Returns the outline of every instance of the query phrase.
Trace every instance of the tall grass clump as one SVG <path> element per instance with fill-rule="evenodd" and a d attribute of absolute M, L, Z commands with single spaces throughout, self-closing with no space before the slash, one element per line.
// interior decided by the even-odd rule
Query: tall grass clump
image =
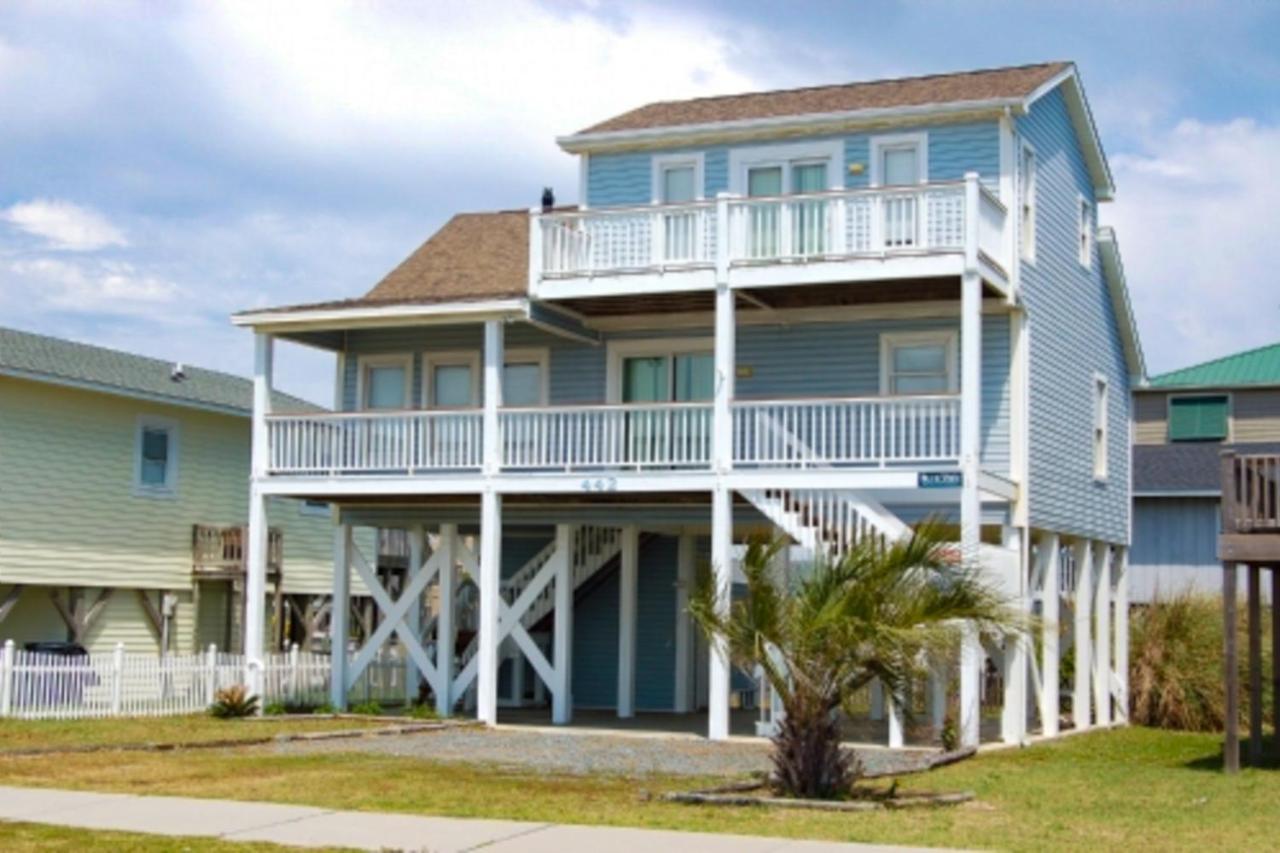
<path fill-rule="evenodd" d="M 1131 617 L 1130 688 L 1132 722 L 1167 729 L 1204 732 L 1221 731 L 1225 723 L 1225 693 L 1223 673 L 1224 634 L 1221 597 L 1187 590 L 1154 601 L 1146 607 L 1135 609 Z M 1247 723 L 1248 677 L 1246 620 L 1240 617 L 1238 635 L 1241 683 L 1240 720 Z M 1269 631 L 1264 630 L 1264 680 L 1269 681 Z M 1269 613 L 1264 609 L 1263 626 L 1269 623 Z M 1246 616 L 1242 605 L 1239 616 Z"/>

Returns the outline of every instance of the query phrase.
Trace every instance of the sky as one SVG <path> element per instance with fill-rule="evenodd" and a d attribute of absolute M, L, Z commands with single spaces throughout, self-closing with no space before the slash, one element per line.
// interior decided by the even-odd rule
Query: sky
<path fill-rule="evenodd" d="M 252 337 L 227 319 L 235 310 L 362 295 L 456 211 L 533 206 L 547 184 L 566 202 L 576 195 L 577 165 L 553 139 L 648 101 L 1066 59 L 1078 64 L 1115 177 L 1118 199 L 1100 210 L 1101 223 L 1115 225 L 1151 374 L 1280 340 L 1280 280 L 1271 254 L 1280 236 L 1280 2 L 844 2 L 508 2 L 424 3 L 124 2 L 87 3 L 2 1 L 0 21 L 0 324 L 248 375 L 252 361 Z M 332 398 L 331 356 L 289 345 L 277 357 L 281 387 L 325 404 Z"/>

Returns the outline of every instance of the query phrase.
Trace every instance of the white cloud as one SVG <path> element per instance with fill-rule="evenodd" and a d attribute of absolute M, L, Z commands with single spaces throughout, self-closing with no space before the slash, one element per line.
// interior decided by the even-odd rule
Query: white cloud
<path fill-rule="evenodd" d="M 1146 134 L 1138 151 L 1112 157 L 1118 200 L 1103 216 L 1116 226 L 1151 371 L 1157 373 L 1280 339 L 1280 287 L 1273 255 L 1275 240 L 1275 212 L 1280 209 L 1280 183 L 1273 179 L 1275 163 L 1280 162 L 1280 128 L 1240 119 L 1219 124 L 1185 120 L 1162 132 Z"/>
<path fill-rule="evenodd" d="M 8 301 L 24 303 L 27 311 L 37 308 L 48 311 L 153 317 L 165 312 L 181 291 L 176 285 L 152 274 L 141 272 L 131 264 L 119 262 L 71 262 L 51 257 L 12 261 L 8 266 L 10 275 L 0 286 L 0 294 Z"/>
<path fill-rule="evenodd" d="M 18 203 L 0 211 L 0 218 L 21 231 L 45 239 L 52 248 L 75 251 L 95 250 L 111 246 L 126 246 L 127 242 L 123 233 L 102 215 L 94 210 L 67 201 L 40 198 Z"/>

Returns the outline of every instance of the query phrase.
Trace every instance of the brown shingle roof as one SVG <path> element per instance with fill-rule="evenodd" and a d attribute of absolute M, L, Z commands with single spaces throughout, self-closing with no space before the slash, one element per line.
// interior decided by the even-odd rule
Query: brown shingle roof
<path fill-rule="evenodd" d="M 1067 62 L 1051 62 L 1024 66 L 806 88 L 652 103 L 614 117 L 582 130 L 581 134 L 623 131 L 746 120 L 888 108 L 1024 97 L 1071 65 Z"/>

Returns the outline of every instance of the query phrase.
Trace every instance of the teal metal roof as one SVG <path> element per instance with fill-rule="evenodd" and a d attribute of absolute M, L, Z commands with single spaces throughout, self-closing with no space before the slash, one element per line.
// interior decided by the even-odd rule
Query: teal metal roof
<path fill-rule="evenodd" d="M 172 377 L 175 363 L 48 336 L 0 327 L 0 374 L 126 396 L 150 399 L 175 405 L 208 409 L 246 416 L 252 412 L 252 382 L 246 378 L 183 364 L 183 379 L 179 382 Z M 276 392 L 273 396 L 273 404 L 280 409 L 313 411 L 319 408 L 305 400 Z"/>
<path fill-rule="evenodd" d="M 1259 385 L 1280 385 L 1280 343 L 1276 343 L 1155 376 L 1150 379 L 1151 387 L 1213 387 Z"/>

